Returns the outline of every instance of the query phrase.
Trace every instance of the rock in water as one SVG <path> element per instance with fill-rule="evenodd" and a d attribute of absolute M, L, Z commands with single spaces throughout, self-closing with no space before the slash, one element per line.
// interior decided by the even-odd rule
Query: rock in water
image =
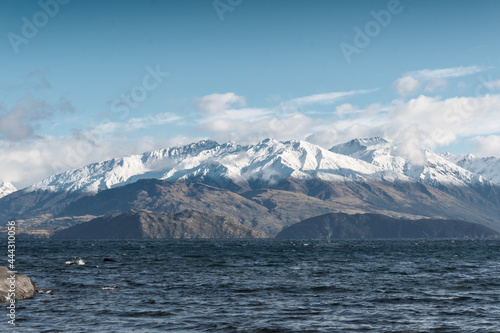
<path fill-rule="evenodd" d="M 313 217 L 290 226 L 282 230 L 276 237 L 278 239 L 381 239 L 394 238 L 398 239 L 405 238 L 471 238 L 500 237 L 499 233 L 482 225 L 463 221 L 438 219 L 429 219 L 413 220 L 397 219 L 379 214 L 357 214 L 351 215 L 343 213 L 330 213 L 324 215 Z"/>
<path fill-rule="evenodd" d="M 9 294 L 11 293 L 11 277 L 15 276 L 15 299 L 25 299 L 32 298 L 36 292 L 36 286 L 27 276 L 19 274 L 15 274 L 6 267 L 4 266 L 0 266 L 0 302 L 5 302 L 10 299 Z"/>

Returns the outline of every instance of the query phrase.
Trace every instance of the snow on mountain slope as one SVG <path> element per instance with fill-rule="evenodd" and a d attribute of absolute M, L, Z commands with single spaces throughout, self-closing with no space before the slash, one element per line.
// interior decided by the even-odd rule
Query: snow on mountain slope
<path fill-rule="evenodd" d="M 51 176 L 33 185 L 26 190 L 31 191 L 39 189 L 54 191 L 79 191 L 96 192 L 101 190 L 108 189 L 118 184 L 124 184 L 134 177 L 141 175 L 148 174 L 145 178 L 161 178 L 156 174 L 152 174 L 152 171 L 168 166 L 162 162 L 180 160 L 203 153 L 203 151 L 219 146 L 215 141 L 205 140 L 197 143 L 181 147 L 176 147 L 145 153 L 141 155 L 131 155 L 126 157 L 113 159 L 88 165 L 78 169 L 72 170 L 59 174 Z"/>
<path fill-rule="evenodd" d="M 383 169 L 387 172 L 392 171 L 396 178 L 401 175 L 405 175 L 415 181 L 419 181 L 432 186 L 447 185 L 467 186 L 488 183 L 482 176 L 461 167 L 449 160 L 428 150 L 423 151 L 426 161 L 425 165 L 420 165 L 412 163 L 409 159 L 399 154 L 398 147 L 383 138 L 376 137 L 365 139 L 355 139 L 343 144 L 337 145 L 331 148 L 330 151 L 348 156 L 365 161 Z M 386 176 L 384 180 L 389 180 Z"/>
<path fill-rule="evenodd" d="M 345 180 L 380 179 L 384 172 L 379 167 L 344 155 L 340 155 L 304 141 L 289 141 L 283 142 L 267 139 L 255 145 L 241 146 L 233 142 L 221 144 L 208 140 L 185 146 L 159 150 L 139 155 L 133 155 L 97 163 L 49 177 L 27 189 L 29 191 L 40 189 L 55 191 L 83 191 L 94 192 L 134 182 L 140 179 L 154 178 L 173 181 L 179 180 L 229 179 L 236 183 L 247 183 L 253 180 L 265 181 L 270 184 L 289 177 L 304 178 L 316 177 L 326 180 Z"/>
<path fill-rule="evenodd" d="M 291 177 L 299 179 L 317 178 L 328 181 L 417 181 L 433 186 L 448 185 L 467 186 L 488 183 L 483 177 L 458 166 L 445 158 L 429 151 L 424 151 L 427 161 L 425 165 L 415 165 L 399 154 L 397 148 L 385 139 L 377 137 L 368 139 L 356 139 L 328 150 L 308 142 L 294 140 L 283 142 L 271 139 L 267 139 L 255 145 L 242 146 L 232 142 L 222 144 L 209 140 L 202 141 L 185 146 L 158 150 L 140 155 L 133 155 L 92 164 L 57 175 L 52 176 L 30 187 L 27 192 L 39 189 L 55 191 L 79 191 L 94 192 L 134 182 L 141 179 L 149 179 L 203 181 L 215 181 L 217 185 L 224 186 L 230 182 L 243 185 L 255 182 L 271 185 L 281 180 Z"/>
<path fill-rule="evenodd" d="M 17 191 L 17 189 L 10 183 L 5 181 L 1 181 L 0 179 L 0 198 L 4 197 L 12 193 Z"/>
<path fill-rule="evenodd" d="M 480 175 L 493 183 L 500 184 L 500 158 L 496 157 L 482 157 L 484 158 L 476 157 L 472 154 L 462 155 L 455 155 L 448 153 L 443 153 L 439 156 L 441 156 L 447 160 L 454 163 L 459 166 L 476 174 Z"/>

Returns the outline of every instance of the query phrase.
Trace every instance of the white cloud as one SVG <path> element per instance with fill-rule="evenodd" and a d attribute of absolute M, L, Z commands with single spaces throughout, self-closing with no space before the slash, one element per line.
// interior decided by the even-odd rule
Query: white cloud
<path fill-rule="evenodd" d="M 424 90 L 426 92 L 434 92 L 439 90 L 443 90 L 447 87 L 448 83 L 448 81 L 444 79 L 440 78 L 435 78 L 437 79 L 432 79 L 426 86 Z"/>
<path fill-rule="evenodd" d="M 343 118 L 346 114 L 351 114 L 359 112 L 359 109 L 355 106 L 349 103 L 345 103 L 341 105 L 336 107 L 336 113 L 339 118 Z"/>
<path fill-rule="evenodd" d="M 197 99 L 196 104 L 199 111 L 206 114 L 213 115 L 222 113 L 228 109 L 232 105 L 245 106 L 246 102 L 244 97 L 236 95 L 235 93 L 230 92 L 223 94 L 213 94 L 205 96 L 201 98 Z"/>
<path fill-rule="evenodd" d="M 199 130 L 203 131 L 207 131 L 211 133 L 211 137 L 218 141 L 223 142 L 232 140 L 242 144 L 253 144 L 267 138 L 274 138 L 280 140 L 287 140 L 293 138 L 303 138 L 305 133 L 310 133 L 312 128 L 318 121 L 301 114 L 296 114 L 287 118 L 268 117 L 264 119 L 257 120 L 239 119 L 217 119 L 203 123 L 199 126 Z"/>
<path fill-rule="evenodd" d="M 492 135 L 488 136 L 479 136 L 472 138 L 475 143 L 475 154 L 481 156 L 495 156 L 500 157 L 500 135 Z"/>
<path fill-rule="evenodd" d="M 424 96 L 420 96 L 396 107 L 391 114 L 391 120 L 404 131 L 406 126 L 417 125 L 422 136 L 423 140 L 430 148 L 449 144 L 458 136 L 464 137 L 473 135 L 490 134 L 500 131 L 500 115 L 497 111 L 500 106 L 500 95 L 488 95 L 479 97 L 456 97 L 442 100 L 439 98 L 435 98 Z"/>
<path fill-rule="evenodd" d="M 416 80 L 414 77 L 410 76 L 405 76 L 395 81 L 394 86 L 397 92 L 400 96 L 406 96 L 411 95 L 417 92 L 419 89 L 421 85 L 420 81 Z"/>
<path fill-rule="evenodd" d="M 216 115 L 208 114 L 198 122 L 198 130 L 210 132 L 216 140 L 223 141 L 232 140 L 242 143 L 254 143 L 266 138 L 272 138 L 286 140 L 293 138 L 305 139 L 307 137 L 318 138 L 317 142 L 328 142 L 328 140 L 318 139 L 326 136 L 320 135 L 312 136 L 319 131 L 329 131 L 321 127 L 325 124 L 324 118 L 312 118 L 301 112 L 301 108 L 316 104 L 332 104 L 346 97 L 374 92 L 379 89 L 371 90 L 355 90 L 343 92 L 334 92 L 322 94 L 318 94 L 296 98 L 280 103 L 275 107 L 267 108 L 250 108 L 228 109 L 226 104 Z M 347 110 L 349 104 L 345 104 L 339 108 L 345 113 L 355 112 L 354 106 L 352 110 Z M 310 114 L 332 117 L 334 113 L 324 113 L 306 112 Z M 209 95 L 197 100 L 212 100 L 214 95 Z"/>

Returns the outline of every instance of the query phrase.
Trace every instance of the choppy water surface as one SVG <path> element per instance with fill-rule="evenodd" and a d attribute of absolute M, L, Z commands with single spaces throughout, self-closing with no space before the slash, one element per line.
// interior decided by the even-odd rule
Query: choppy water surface
<path fill-rule="evenodd" d="M 39 294 L 32 300 L 18 301 L 16 332 L 136 332 L 290 332 L 383 331 L 500 332 L 500 240 L 477 240 L 331 241 L 306 241 L 246 240 L 228 241 L 200 240 L 130 241 L 71 241 L 17 240 L 17 267 L 20 273 L 29 275 L 41 289 L 58 289 L 50 294 Z M 88 263 L 84 266 L 66 265 L 74 257 L 81 257 Z M 4 319 L 0 326 L 0 331 L 6 331 L 9 326 Z M 120 288 L 115 290 L 101 290 L 116 285 Z M 102 261 L 106 257 L 116 261 Z"/>

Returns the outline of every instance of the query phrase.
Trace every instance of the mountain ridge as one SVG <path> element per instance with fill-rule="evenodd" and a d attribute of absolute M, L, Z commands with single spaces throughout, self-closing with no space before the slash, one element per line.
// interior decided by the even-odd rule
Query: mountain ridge
<path fill-rule="evenodd" d="M 404 181 L 414 181 L 421 182 L 434 186 L 446 185 L 463 186 L 488 186 L 490 182 L 500 180 L 500 170 L 498 177 L 489 175 L 487 179 L 480 174 L 456 164 L 449 159 L 427 150 L 419 152 L 427 159 L 423 166 L 400 154 L 397 146 L 381 137 L 363 139 L 355 139 L 343 144 L 337 145 L 328 150 L 308 142 L 299 140 L 279 141 L 272 139 L 266 139 L 254 145 L 241 146 L 234 142 L 219 144 L 212 140 L 204 140 L 189 145 L 157 150 L 138 155 L 132 155 L 91 164 L 59 174 L 51 176 L 25 189 L 25 191 L 43 190 L 76 192 L 80 191 L 93 193 L 131 183 L 141 179 L 158 179 L 174 181 L 180 180 L 204 182 L 208 179 L 222 186 L 232 183 L 238 186 L 253 188 L 255 183 L 271 185 L 290 177 L 300 179 L 316 178 L 329 181 L 383 181 L 387 182 Z"/>

